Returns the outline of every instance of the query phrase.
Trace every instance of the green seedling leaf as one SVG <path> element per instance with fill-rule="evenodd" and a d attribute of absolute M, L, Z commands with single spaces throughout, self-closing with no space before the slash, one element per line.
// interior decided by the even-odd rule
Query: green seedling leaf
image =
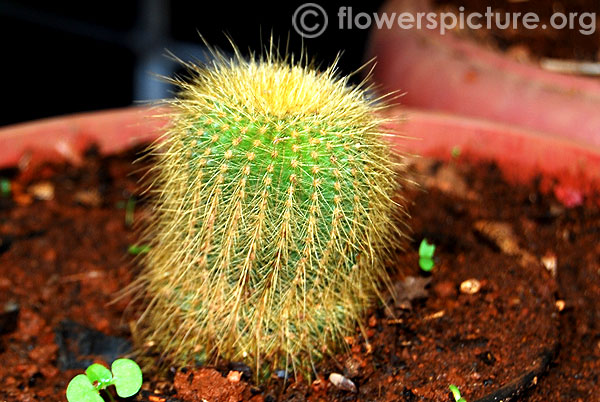
<path fill-rule="evenodd" d="M 85 372 L 90 382 L 94 385 L 99 389 L 103 389 L 110 385 L 113 377 L 109 369 L 104 366 L 100 364 L 92 364 L 87 368 Z"/>
<path fill-rule="evenodd" d="M 72 379 L 68 385 L 66 392 L 66 397 L 69 402 L 104 402 L 103 398 L 99 394 L 98 390 L 94 386 L 88 377 L 84 374 L 79 374 Z"/>
<path fill-rule="evenodd" d="M 5 197 L 10 195 L 11 193 L 11 182 L 7 179 L 2 178 L 1 180 L 0 178 L 0 195 Z"/>
<path fill-rule="evenodd" d="M 133 255 L 136 255 L 148 253 L 150 250 L 150 246 L 148 245 L 130 245 L 128 249 L 128 252 Z"/>
<path fill-rule="evenodd" d="M 452 384 L 448 386 L 456 402 L 465 402 L 467 401 L 463 398 L 462 398 L 459 390 L 457 386 L 453 384 Z"/>
<path fill-rule="evenodd" d="M 434 265 L 434 261 L 432 259 L 428 258 L 420 258 L 419 260 L 419 264 L 420 268 L 424 271 L 429 272 L 433 269 Z"/>
<path fill-rule="evenodd" d="M 427 239 L 423 239 L 420 245 L 419 250 L 419 257 L 422 258 L 433 258 L 436 246 L 433 244 L 428 243 Z"/>
<path fill-rule="evenodd" d="M 454 146 L 451 150 L 451 156 L 454 158 L 458 158 L 461 154 L 461 148 L 458 146 Z"/>
<path fill-rule="evenodd" d="M 137 393 L 140 389 L 142 385 L 142 373 L 140 368 L 137 363 L 129 359 L 118 359 L 113 362 L 111 367 L 113 375 L 113 384 L 114 384 L 118 395 L 123 398 L 129 397 Z"/>
<path fill-rule="evenodd" d="M 130 197 L 127 201 L 126 205 L 125 206 L 125 223 L 127 227 L 131 227 L 134 221 L 134 215 L 136 200 L 132 197 Z"/>
<path fill-rule="evenodd" d="M 433 257 L 435 250 L 436 246 L 427 242 L 427 239 L 423 239 L 419 247 L 419 264 L 420 268 L 424 271 L 429 272 L 433 269 L 434 265 Z"/>

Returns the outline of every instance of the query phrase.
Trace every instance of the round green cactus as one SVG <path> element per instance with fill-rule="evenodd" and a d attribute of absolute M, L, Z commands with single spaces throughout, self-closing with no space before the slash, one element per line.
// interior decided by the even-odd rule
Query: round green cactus
<path fill-rule="evenodd" d="M 144 269 L 140 279 L 149 303 L 135 331 L 140 344 L 152 345 L 169 361 L 182 364 L 220 357 L 248 362 L 259 373 L 265 367 L 308 371 L 317 360 L 341 347 L 344 337 L 354 333 L 367 307 L 376 299 L 389 279 L 383 261 L 402 235 L 396 218 L 404 209 L 393 198 L 399 191 L 401 159 L 392 153 L 383 140 L 382 119 L 376 115 L 380 104 L 369 98 L 363 88 L 349 86 L 346 78 L 338 78 L 333 67 L 322 72 L 272 57 L 245 60 L 238 56 L 231 60 L 218 55 L 214 64 L 201 67 L 188 64 L 192 76 L 187 80 L 173 79 L 181 89 L 178 98 L 169 102 L 172 110 L 171 123 L 163 141 L 154 145 L 153 216 L 146 236 L 151 248 L 143 258 Z"/>

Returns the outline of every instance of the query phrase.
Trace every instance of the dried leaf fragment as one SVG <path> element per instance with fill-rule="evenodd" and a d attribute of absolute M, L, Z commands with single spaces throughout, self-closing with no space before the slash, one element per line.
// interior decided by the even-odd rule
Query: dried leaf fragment
<path fill-rule="evenodd" d="M 411 301 L 428 297 L 428 291 L 425 287 L 431 282 L 431 278 L 407 276 L 404 280 L 397 282 L 394 287 L 395 295 L 395 306 L 399 308 L 411 308 Z"/>

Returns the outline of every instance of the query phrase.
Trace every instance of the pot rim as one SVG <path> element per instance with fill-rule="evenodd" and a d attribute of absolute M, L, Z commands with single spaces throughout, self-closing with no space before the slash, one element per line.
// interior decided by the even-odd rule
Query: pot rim
<path fill-rule="evenodd" d="M 460 150 L 460 157 L 455 159 L 473 161 L 494 161 L 510 181 L 524 182 L 540 176 L 548 181 L 546 190 L 566 190 L 579 192 L 583 196 L 595 196 L 600 193 L 600 147 L 585 145 L 567 138 L 488 120 L 439 112 L 397 107 L 391 107 L 384 112 L 389 120 L 384 127 L 389 131 L 396 134 L 389 139 L 397 149 L 404 153 L 415 154 L 447 160 L 453 159 L 452 150 Z M 91 144 L 96 144 L 102 154 L 113 154 L 158 139 L 167 123 L 164 109 L 153 107 L 128 107 L 55 117 L 0 128 L 0 168 L 18 167 L 22 169 L 38 165 L 43 162 L 66 160 L 77 165 L 81 163 L 83 153 Z"/>

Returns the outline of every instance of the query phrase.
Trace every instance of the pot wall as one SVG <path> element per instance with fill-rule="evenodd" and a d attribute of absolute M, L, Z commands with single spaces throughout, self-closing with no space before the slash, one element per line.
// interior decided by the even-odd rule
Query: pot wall
<path fill-rule="evenodd" d="M 390 29 L 373 29 L 368 54 L 378 60 L 373 76 L 383 92 L 399 91 L 405 95 L 400 99 L 404 105 L 482 118 L 517 125 L 542 132 L 555 134 L 600 147 L 600 80 L 575 77 L 548 72 L 534 65 L 522 64 L 470 42 L 458 39 L 450 33 L 441 36 L 439 30 L 417 29 L 405 30 L 395 25 Z M 395 0 L 387 3 L 380 13 L 425 12 L 432 10 L 428 0 Z"/>

